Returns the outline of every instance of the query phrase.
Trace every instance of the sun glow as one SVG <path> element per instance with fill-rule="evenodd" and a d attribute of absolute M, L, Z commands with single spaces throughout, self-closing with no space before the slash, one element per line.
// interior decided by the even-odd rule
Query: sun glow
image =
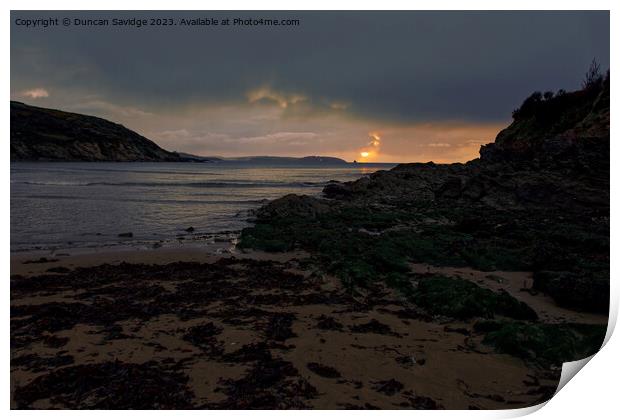
<path fill-rule="evenodd" d="M 378 156 L 381 144 L 381 139 L 380 135 L 376 132 L 369 132 L 368 135 L 370 138 L 370 140 L 365 147 L 360 150 L 361 161 L 366 162 L 376 158 Z"/>

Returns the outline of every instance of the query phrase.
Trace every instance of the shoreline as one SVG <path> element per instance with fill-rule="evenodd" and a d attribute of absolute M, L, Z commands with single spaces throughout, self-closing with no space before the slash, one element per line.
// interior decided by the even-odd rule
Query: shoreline
<path fill-rule="evenodd" d="M 226 243 L 234 245 L 238 242 L 242 229 L 211 232 L 195 232 L 193 227 L 189 227 L 163 238 L 134 238 L 134 232 L 116 233 L 107 235 L 115 239 L 104 242 L 89 242 L 69 241 L 61 243 L 24 246 L 14 248 L 11 244 L 10 255 L 14 256 L 32 254 L 42 255 L 47 254 L 51 256 L 58 255 L 63 256 L 78 254 L 85 254 L 113 251 L 146 250 L 165 248 L 171 249 L 178 248 L 205 248 L 212 252 L 216 252 L 220 248 L 224 249 Z M 247 226 L 251 226 L 251 217 L 245 219 Z M 259 208 L 259 207 L 248 210 L 248 215 Z M 98 232 L 95 236 L 104 236 Z"/>
<path fill-rule="evenodd" d="M 152 264 L 161 265 L 179 262 L 213 263 L 222 258 L 236 257 L 242 259 L 271 260 L 281 262 L 291 258 L 305 258 L 309 254 L 300 251 L 276 254 L 258 250 L 243 251 L 236 248 L 233 242 L 217 242 L 209 245 L 187 244 L 153 249 L 149 248 L 124 247 L 120 246 L 114 249 L 100 248 L 75 248 L 69 253 L 64 250 L 53 252 L 46 250 L 11 253 L 10 260 L 10 275 L 28 277 L 52 273 L 58 267 L 71 269 L 92 267 L 104 264 L 118 265 L 122 263 L 137 264 Z"/>

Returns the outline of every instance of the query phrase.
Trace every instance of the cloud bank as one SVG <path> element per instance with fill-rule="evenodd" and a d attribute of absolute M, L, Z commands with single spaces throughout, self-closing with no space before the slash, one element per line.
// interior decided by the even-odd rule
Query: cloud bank
<path fill-rule="evenodd" d="M 189 27 L 95 28 L 71 27 L 27 28 L 11 25 L 11 90 L 13 99 L 106 117 L 151 136 L 169 149 L 214 155 L 276 154 L 280 155 L 333 154 L 353 160 L 368 143 L 368 132 L 381 132 L 382 144 L 376 159 L 422 160 L 471 159 L 477 154 L 466 142 L 491 142 L 496 130 L 510 121 L 510 113 L 532 90 L 576 89 L 593 56 L 607 69 L 609 65 L 609 12 L 508 12 L 173 12 L 173 17 L 256 17 L 300 19 L 299 27 Z M 169 12 L 11 12 L 11 20 L 49 17 L 118 18 L 170 16 Z"/>

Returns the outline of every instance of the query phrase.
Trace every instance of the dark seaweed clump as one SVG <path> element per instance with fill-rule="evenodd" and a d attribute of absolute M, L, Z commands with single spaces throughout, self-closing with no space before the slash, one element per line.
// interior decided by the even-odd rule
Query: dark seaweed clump
<path fill-rule="evenodd" d="M 414 302 L 434 314 L 447 316 L 460 319 L 467 319 L 475 317 L 492 318 L 499 315 L 521 320 L 534 320 L 538 318 L 536 312 L 523 302 L 519 301 L 504 291 L 497 293 L 479 286 L 469 281 L 457 278 L 448 278 L 441 276 L 432 276 L 421 279 L 413 298 Z"/>
<path fill-rule="evenodd" d="M 155 363 L 135 364 L 115 361 L 103 363 L 73 366 L 59 369 L 37 378 L 28 384 L 16 390 L 14 396 L 17 407 L 21 409 L 32 408 L 32 403 L 38 400 L 50 398 L 54 405 L 68 409 L 192 409 L 193 393 L 186 387 L 187 377 L 181 373 L 167 371 Z"/>
<path fill-rule="evenodd" d="M 597 352 L 602 346 L 606 331 L 606 326 L 583 324 L 562 324 L 558 325 L 546 324 L 533 324 L 511 321 L 480 321 L 475 326 L 475 330 L 486 334 L 484 342 L 496 348 L 499 352 L 506 353 L 544 365 L 549 364 L 560 365 L 564 362 L 578 360 L 589 356 Z"/>

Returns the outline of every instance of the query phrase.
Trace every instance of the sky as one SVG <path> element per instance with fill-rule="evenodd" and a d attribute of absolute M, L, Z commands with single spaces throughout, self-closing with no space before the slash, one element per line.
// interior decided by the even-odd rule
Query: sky
<path fill-rule="evenodd" d="M 121 124 L 144 135 L 166 149 L 206 156 L 243 156 L 260 155 L 293 156 L 323 155 L 361 161 L 392 162 L 464 162 L 477 157 L 480 145 L 492 142 L 499 131 L 511 122 L 511 114 L 533 90 L 577 90 L 593 57 L 605 71 L 609 68 L 610 41 L 608 12 L 268 12 L 60 12 L 12 11 L 11 16 L 11 99 L 34 105 L 99 116 Z M 175 26 L 113 26 L 112 19 L 149 18 L 173 19 Z M 234 18 L 273 19 L 298 19 L 300 24 L 291 26 L 232 25 Z M 70 18 L 71 25 L 24 27 L 25 19 Z M 180 21 L 200 18 L 231 19 L 231 25 L 187 26 Z M 108 26 L 75 25 L 75 19 L 108 19 Z"/>

